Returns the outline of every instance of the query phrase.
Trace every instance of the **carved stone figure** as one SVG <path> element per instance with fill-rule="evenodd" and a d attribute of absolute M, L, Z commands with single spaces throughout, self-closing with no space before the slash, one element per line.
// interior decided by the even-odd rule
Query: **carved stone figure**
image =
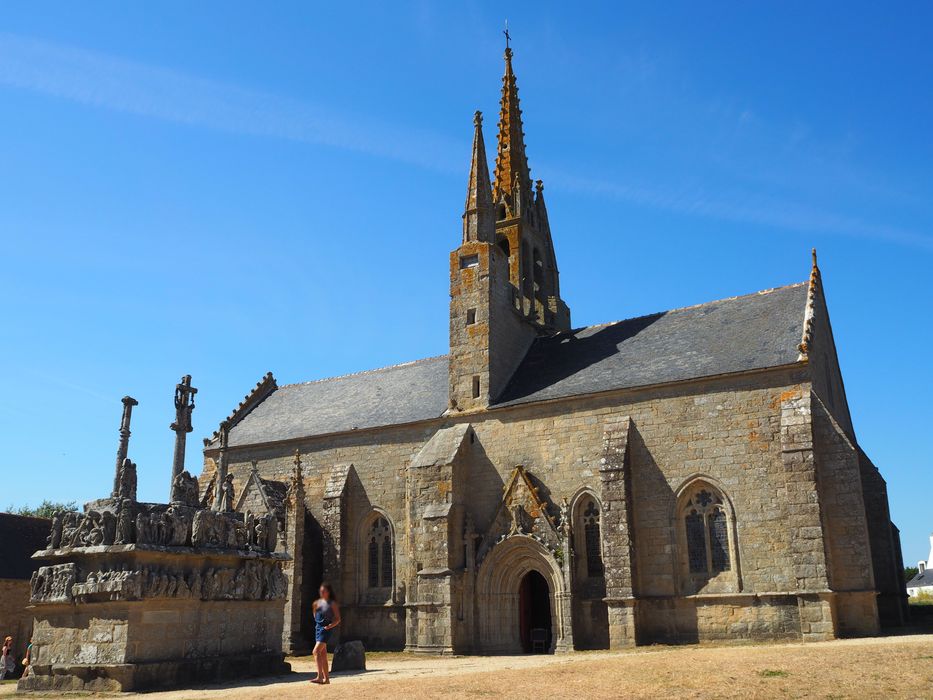
<path fill-rule="evenodd" d="M 95 542 L 99 545 L 98 536 L 102 542 L 102 535 L 94 532 L 99 526 L 100 514 L 96 511 L 92 510 L 80 517 L 72 532 L 71 540 L 67 542 L 67 546 L 76 547 L 92 546 Z"/>
<path fill-rule="evenodd" d="M 237 530 L 238 531 L 238 523 L 231 518 L 221 515 L 220 520 L 223 526 L 223 531 L 225 535 L 225 542 L 224 546 L 231 549 L 239 549 Z M 244 534 L 244 541 L 245 539 L 245 532 Z M 241 529 L 242 525 L 239 525 Z"/>
<path fill-rule="evenodd" d="M 119 469 L 118 484 L 118 491 L 115 497 L 128 499 L 132 501 L 136 501 L 137 491 L 137 471 L 136 464 L 132 462 L 129 458 L 124 458 Z"/>
<path fill-rule="evenodd" d="M 75 583 L 76 575 L 75 565 L 71 563 L 40 567 L 38 571 L 33 574 L 31 582 L 31 602 L 70 602 L 72 598 L 72 588 Z"/>
<path fill-rule="evenodd" d="M 248 509 L 245 516 L 245 524 L 247 536 L 247 544 L 251 549 L 256 543 L 255 528 L 256 524 L 254 514 Z"/>
<path fill-rule="evenodd" d="M 134 543 L 134 526 L 131 508 L 128 501 L 125 500 L 120 503 L 117 519 L 114 543 L 124 545 Z"/>
<path fill-rule="evenodd" d="M 233 483 L 233 474 L 228 474 L 224 479 L 221 485 L 221 498 L 219 510 L 222 512 L 232 512 L 234 508 L 235 489 Z"/>
<path fill-rule="evenodd" d="M 213 516 L 213 511 L 200 510 L 194 514 L 192 529 L 192 545 L 195 547 L 203 547 L 208 544 L 209 536 L 209 525 L 207 521 Z"/>
<path fill-rule="evenodd" d="M 197 478 L 193 476 L 187 471 L 182 471 L 173 479 L 171 494 L 171 503 L 176 504 L 197 507 L 199 506 L 198 483 Z"/>
<path fill-rule="evenodd" d="M 170 507 L 165 513 L 167 525 L 169 531 L 167 544 L 171 546 L 186 546 L 188 542 L 191 529 L 191 520 L 184 514 L 178 511 L 174 507 Z"/>
<path fill-rule="evenodd" d="M 61 511 L 57 511 L 52 518 L 52 525 L 50 534 L 48 540 L 48 547 L 51 549 L 57 549 L 62 545 L 63 523 L 63 514 Z"/>
<path fill-rule="evenodd" d="M 111 545 L 115 543 L 116 535 L 117 518 L 111 511 L 105 511 L 101 513 L 100 522 L 100 527 L 102 534 L 102 544 L 107 545 Z"/>
<path fill-rule="evenodd" d="M 147 544 L 153 544 L 149 524 L 149 519 L 148 514 L 144 512 L 140 512 L 136 517 L 136 544 L 142 545 Z"/>
<path fill-rule="evenodd" d="M 155 512 L 151 512 L 148 517 L 148 527 L 151 544 L 160 545 L 164 544 L 162 523 L 160 515 Z"/>
<path fill-rule="evenodd" d="M 72 511 L 65 514 L 63 522 L 62 538 L 61 545 L 63 547 L 71 546 L 71 543 L 78 525 L 78 513 Z"/>
<path fill-rule="evenodd" d="M 562 536 L 565 540 L 570 537 L 571 529 L 571 511 L 570 506 L 566 498 L 563 498 L 560 509 L 561 520 L 560 525 L 560 531 Z"/>
<path fill-rule="evenodd" d="M 264 549 L 265 547 L 267 536 L 266 527 L 267 527 L 265 519 L 262 517 L 257 519 L 254 526 L 254 546 L 258 549 Z"/>
<path fill-rule="evenodd" d="M 511 519 L 511 524 L 508 536 L 526 533 L 528 528 L 527 522 L 526 513 L 522 505 L 516 503 L 509 506 L 509 512 Z"/>

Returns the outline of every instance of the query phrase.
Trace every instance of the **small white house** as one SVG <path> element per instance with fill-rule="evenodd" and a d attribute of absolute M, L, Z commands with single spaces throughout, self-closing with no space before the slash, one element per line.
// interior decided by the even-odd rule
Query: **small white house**
<path fill-rule="evenodd" d="M 933 535 L 931 535 L 931 551 L 927 561 L 918 561 L 918 573 L 906 584 L 908 596 L 914 597 L 922 593 L 933 595 L 933 563 Z"/>

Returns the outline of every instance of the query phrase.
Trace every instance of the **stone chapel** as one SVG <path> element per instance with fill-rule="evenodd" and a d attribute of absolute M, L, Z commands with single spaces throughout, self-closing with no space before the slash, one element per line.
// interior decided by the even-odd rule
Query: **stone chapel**
<path fill-rule="evenodd" d="M 885 481 L 858 443 L 851 420 L 815 253 L 808 280 L 788 286 L 607 324 L 576 329 L 560 290 L 558 267 L 541 181 L 531 180 L 511 49 L 506 49 L 493 177 L 487 166 L 482 117 L 475 114 L 472 155 L 460 241 L 450 255 L 450 354 L 341 377 L 281 386 L 267 373 L 205 444 L 201 489 L 210 501 L 218 478 L 233 477 L 235 510 L 277 516 L 281 549 L 291 555 L 285 622 L 286 649 L 306 649 L 313 628 L 310 607 L 320 580 L 332 581 L 342 606 L 341 639 L 362 639 L 368 648 L 434 653 L 512 653 L 624 647 L 635 644 L 723 639 L 824 640 L 839 636 L 876 634 L 882 626 L 902 624 L 906 613 L 899 534 L 890 517 Z"/>

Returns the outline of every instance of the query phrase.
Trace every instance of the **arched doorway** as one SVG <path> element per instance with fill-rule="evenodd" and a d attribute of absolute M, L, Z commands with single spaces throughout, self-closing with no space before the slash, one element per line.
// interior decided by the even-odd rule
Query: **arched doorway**
<path fill-rule="evenodd" d="M 549 586 L 545 578 L 537 570 L 531 570 L 522 578 L 519 589 L 519 630 L 522 648 L 525 653 L 545 653 L 550 651 L 552 639 L 551 598 Z"/>
<path fill-rule="evenodd" d="M 475 589 L 476 595 L 478 634 L 475 646 L 476 652 L 492 654 L 500 653 L 521 654 L 525 648 L 522 629 L 531 630 L 531 609 L 546 610 L 547 652 L 559 652 L 572 650 L 571 618 L 568 597 L 560 566 L 553 554 L 534 538 L 526 535 L 513 535 L 496 544 L 482 561 L 478 570 Z M 522 590 L 530 602 L 536 597 L 546 599 L 546 605 L 525 606 L 527 618 L 522 617 Z"/>

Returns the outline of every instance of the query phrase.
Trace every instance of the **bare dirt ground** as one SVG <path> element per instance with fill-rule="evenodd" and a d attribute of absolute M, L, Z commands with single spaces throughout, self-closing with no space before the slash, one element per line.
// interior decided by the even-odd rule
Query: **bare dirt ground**
<path fill-rule="evenodd" d="M 625 652 L 581 652 L 560 656 L 466 657 L 443 658 L 384 653 L 369 654 L 367 672 L 334 675 L 330 686 L 310 685 L 313 665 L 306 657 L 290 659 L 295 672 L 291 675 L 190 690 L 121 695 L 117 697 L 153 700 L 231 700 L 262 698 L 285 700 L 292 698 L 378 698 L 388 700 L 426 698 L 580 698 L 784 698 L 933 698 L 933 635 L 908 636 L 835 641 L 826 643 L 722 646 L 647 647 Z M 0 697 L 12 691 L 11 685 L 0 688 Z"/>

